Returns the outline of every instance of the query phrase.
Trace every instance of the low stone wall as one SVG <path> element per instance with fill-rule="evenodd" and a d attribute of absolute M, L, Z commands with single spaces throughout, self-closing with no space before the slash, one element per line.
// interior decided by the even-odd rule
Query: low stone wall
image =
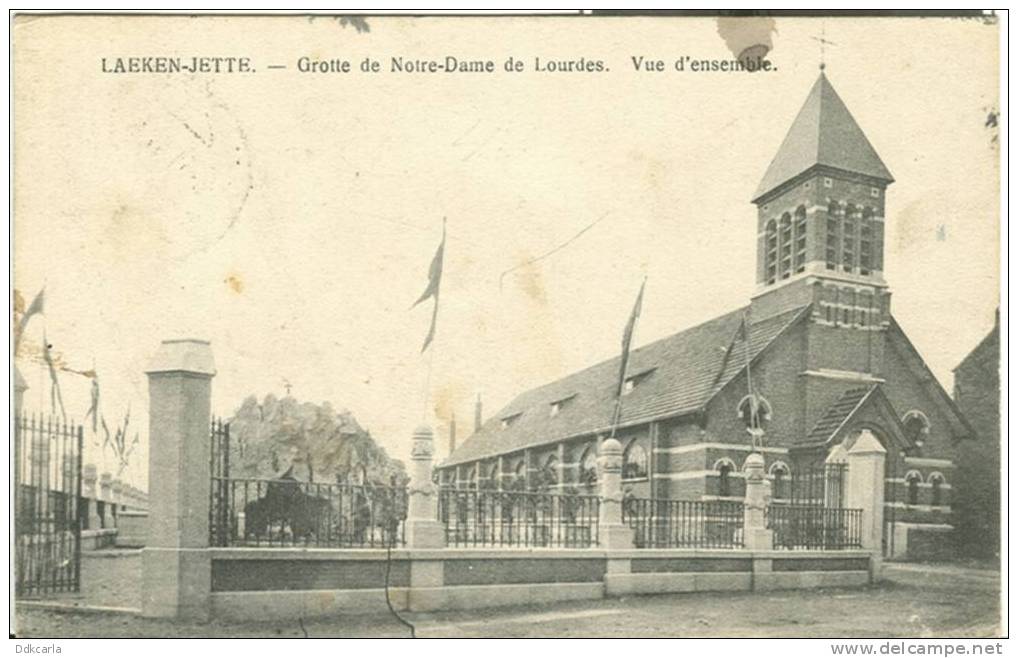
<path fill-rule="evenodd" d="M 123 510 L 118 513 L 118 533 L 116 539 L 116 545 L 122 547 L 143 547 L 146 541 L 148 526 L 148 513 L 144 511 L 132 510 Z"/>
<path fill-rule="evenodd" d="M 895 522 L 894 529 L 893 554 L 890 559 L 902 561 L 939 561 L 954 558 L 953 526 L 945 524 L 909 523 Z"/>
<path fill-rule="evenodd" d="M 84 551 L 92 551 L 107 548 L 114 546 L 117 540 L 118 532 L 118 528 L 110 528 L 106 529 L 81 530 L 81 549 Z"/>
<path fill-rule="evenodd" d="M 767 590 L 865 585 L 871 581 L 877 564 L 866 551 L 807 552 L 663 549 L 659 550 L 483 549 L 395 549 L 388 564 L 385 550 L 273 549 L 216 549 L 211 549 L 211 612 L 214 617 L 225 619 L 279 619 L 344 614 L 378 613 L 386 610 L 385 573 L 389 574 L 389 599 L 396 610 L 435 611 L 584 600 L 643 593 Z"/>

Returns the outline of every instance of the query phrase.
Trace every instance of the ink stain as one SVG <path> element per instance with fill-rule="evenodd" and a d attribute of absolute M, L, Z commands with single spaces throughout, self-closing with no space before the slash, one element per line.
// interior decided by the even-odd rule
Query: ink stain
<path fill-rule="evenodd" d="M 351 26 L 355 29 L 357 33 L 365 33 L 370 32 L 370 26 L 365 18 L 361 16 L 342 16 L 337 18 L 341 27 Z"/>
<path fill-rule="evenodd" d="M 518 281 L 521 288 L 530 300 L 541 305 L 547 305 L 547 298 L 545 288 L 541 276 L 540 269 L 533 260 L 528 257 L 523 259 L 519 266 L 518 273 Z"/>
<path fill-rule="evenodd" d="M 718 16 L 717 21 L 717 32 L 733 55 L 738 61 L 747 66 L 747 72 L 759 70 L 748 66 L 750 62 L 755 63 L 769 54 L 773 48 L 772 34 L 777 32 L 775 21 L 772 17 L 760 16 Z"/>
<path fill-rule="evenodd" d="M 990 133 L 990 146 L 995 148 L 998 143 L 999 131 L 999 110 L 995 107 L 985 107 L 982 108 L 986 115 L 983 125 Z"/>
<path fill-rule="evenodd" d="M 435 393 L 433 408 L 436 418 L 449 419 L 455 414 L 457 401 L 469 399 L 469 391 L 461 383 L 454 381 L 448 381 L 441 386 Z"/>
<path fill-rule="evenodd" d="M 244 282 L 239 273 L 231 272 L 224 280 L 224 282 L 232 292 L 239 295 L 244 292 L 245 286 Z"/>

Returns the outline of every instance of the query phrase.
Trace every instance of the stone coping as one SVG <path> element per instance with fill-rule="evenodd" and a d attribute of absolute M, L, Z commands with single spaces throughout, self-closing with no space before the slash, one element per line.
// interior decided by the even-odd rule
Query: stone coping
<path fill-rule="evenodd" d="M 816 559 L 867 558 L 873 556 L 873 552 L 857 549 L 830 551 L 806 550 L 799 551 L 777 550 L 704 549 L 621 549 L 617 550 L 558 548 L 468 548 L 416 549 L 399 548 L 391 550 L 393 560 L 516 559 L 630 559 L 651 558 Z M 243 559 L 278 560 L 387 560 L 387 550 L 377 548 L 232 547 L 214 547 L 209 549 L 211 558 L 220 560 Z"/>
<path fill-rule="evenodd" d="M 116 535 L 118 532 L 118 528 L 100 528 L 96 529 L 82 529 L 81 534 L 82 538 L 97 537 L 107 535 Z"/>

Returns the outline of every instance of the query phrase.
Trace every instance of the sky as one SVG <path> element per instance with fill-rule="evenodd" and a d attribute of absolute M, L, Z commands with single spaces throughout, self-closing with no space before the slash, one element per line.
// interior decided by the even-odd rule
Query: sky
<path fill-rule="evenodd" d="M 408 458 L 413 428 L 423 422 L 436 426 L 443 457 L 448 419 L 456 412 L 462 438 L 472 422 L 474 397 L 482 395 L 486 418 L 522 391 L 617 354 L 622 330 L 643 276 L 649 278 L 635 344 L 647 343 L 746 304 L 754 289 L 755 209 L 749 199 L 818 74 L 819 34 L 831 42 L 824 55 L 830 80 L 896 179 L 887 194 L 885 276 L 892 289 L 892 311 L 949 392 L 952 369 L 991 328 L 999 297 L 999 151 L 987 117 L 998 108 L 997 27 L 974 19 L 775 19 L 770 56 L 777 70 L 766 73 L 636 73 L 628 58 L 732 57 L 714 19 L 645 18 L 369 19 L 369 33 L 328 18 L 46 18 L 17 22 L 14 33 L 15 99 L 14 285 L 28 301 L 45 285 L 47 311 L 30 325 L 26 341 L 48 340 L 72 368 L 99 372 L 103 414 L 111 421 L 129 410 L 143 442 L 122 477 L 146 486 L 147 404 L 146 364 L 163 338 L 196 337 L 211 340 L 218 371 L 213 383 L 214 412 L 228 417 L 248 395 L 283 394 L 288 381 L 296 398 L 348 408 L 394 457 Z M 298 57 L 380 59 L 384 70 L 391 56 L 441 58 L 471 58 L 603 59 L 609 70 L 600 74 L 298 74 Z M 258 71 L 247 75 L 118 75 L 101 73 L 101 58 L 147 55 L 249 55 Z M 419 352 L 431 315 L 430 301 L 410 310 L 423 289 L 445 217 L 448 234 L 436 341 L 426 355 Z M 40 364 L 22 359 L 29 408 L 48 410 L 49 385 Z M 70 415 L 80 419 L 88 408 L 88 380 L 64 373 L 60 381 Z M 88 432 L 88 458 L 110 464 Z"/>

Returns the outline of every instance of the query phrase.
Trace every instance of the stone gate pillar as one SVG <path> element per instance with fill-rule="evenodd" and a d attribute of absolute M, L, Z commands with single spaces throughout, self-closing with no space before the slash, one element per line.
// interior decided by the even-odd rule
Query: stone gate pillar
<path fill-rule="evenodd" d="M 204 620 L 209 618 L 211 569 L 208 526 L 210 479 L 211 379 L 216 374 L 212 352 L 207 340 L 164 340 L 147 370 L 149 385 L 149 526 L 143 557 L 142 614 L 148 617 L 174 617 Z"/>
<path fill-rule="evenodd" d="M 414 431 L 411 458 L 411 475 L 406 526 L 406 544 L 409 549 L 429 549 L 444 548 L 446 544 L 445 525 L 438 520 L 438 489 L 432 480 L 434 447 L 432 429 L 427 426 L 420 426 Z M 435 605 L 430 593 L 444 584 L 444 565 L 441 560 L 429 559 L 413 559 L 410 563 L 410 588 L 407 595 L 407 607 L 412 610 L 425 610 L 434 609 Z"/>
<path fill-rule="evenodd" d="M 432 480 L 434 447 L 432 429 L 427 426 L 420 426 L 414 431 L 411 458 L 411 478 L 409 488 L 408 517 L 406 522 L 407 547 L 412 548 L 441 548 L 445 546 L 445 527 L 438 519 L 438 491 Z"/>
<path fill-rule="evenodd" d="M 98 474 L 96 464 L 87 464 L 83 467 L 82 476 L 82 495 L 87 501 L 87 528 L 91 530 L 97 530 L 101 528 L 101 522 L 98 515 L 97 502 L 99 497 L 98 484 Z"/>
<path fill-rule="evenodd" d="M 111 488 L 112 492 L 111 497 L 118 515 L 122 510 L 125 503 L 124 494 L 124 483 L 119 479 L 113 479 Z"/>
<path fill-rule="evenodd" d="M 623 456 L 623 448 L 616 439 L 610 438 L 600 443 L 598 450 L 599 516 L 599 545 L 604 548 L 613 549 L 633 549 L 633 530 L 623 523 L 622 514 L 623 493 L 621 483 L 621 476 Z"/>
<path fill-rule="evenodd" d="M 766 508 L 770 501 L 770 484 L 765 475 L 765 461 L 761 453 L 753 452 L 747 456 L 744 466 L 745 480 L 744 525 L 744 547 L 751 550 L 771 550 L 773 546 L 773 531 L 766 528 Z"/>
<path fill-rule="evenodd" d="M 882 553 L 886 450 L 875 436 L 868 430 L 863 430 L 847 454 L 848 465 L 845 507 L 862 509 L 861 541 L 863 549 L 871 551 L 871 580 L 878 580 L 880 576 Z"/>

